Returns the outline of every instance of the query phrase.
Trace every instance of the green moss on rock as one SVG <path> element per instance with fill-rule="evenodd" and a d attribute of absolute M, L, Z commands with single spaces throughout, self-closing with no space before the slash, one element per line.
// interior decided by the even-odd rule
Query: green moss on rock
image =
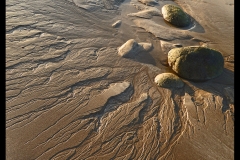
<path fill-rule="evenodd" d="M 177 26 L 178 27 L 184 27 L 188 26 L 191 22 L 191 20 L 188 14 L 185 13 L 180 7 L 173 5 L 169 4 L 167 4 L 163 6 L 162 9 L 163 18 L 168 22 L 173 25 Z"/>
<path fill-rule="evenodd" d="M 190 46 L 188 47 L 184 47 L 171 49 L 168 53 L 168 63 L 171 68 L 181 77 L 192 80 L 201 81 L 208 80 L 214 78 L 218 76 L 222 73 L 224 66 L 224 59 L 221 53 L 213 49 L 208 48 L 204 47 Z"/>
<path fill-rule="evenodd" d="M 179 77 L 172 73 L 164 73 L 157 75 L 155 78 L 155 82 L 158 86 L 166 88 L 180 88 L 184 86 L 184 83 Z"/>

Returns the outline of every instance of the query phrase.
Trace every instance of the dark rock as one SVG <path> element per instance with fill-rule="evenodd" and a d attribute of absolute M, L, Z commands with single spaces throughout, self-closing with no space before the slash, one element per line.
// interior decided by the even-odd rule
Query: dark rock
<path fill-rule="evenodd" d="M 162 9 L 163 18 L 168 22 L 173 25 L 179 27 L 186 27 L 186 26 L 190 25 L 191 21 L 191 20 L 188 14 L 183 11 L 180 7 L 170 4 L 167 4 L 163 6 Z"/>
<path fill-rule="evenodd" d="M 224 66 L 224 60 L 222 54 L 216 50 L 204 47 L 192 46 L 188 46 L 190 47 L 184 47 L 171 49 L 168 53 L 168 63 L 171 68 L 181 77 L 192 80 L 200 81 L 207 80 L 214 78 L 218 76 L 222 73 Z"/>

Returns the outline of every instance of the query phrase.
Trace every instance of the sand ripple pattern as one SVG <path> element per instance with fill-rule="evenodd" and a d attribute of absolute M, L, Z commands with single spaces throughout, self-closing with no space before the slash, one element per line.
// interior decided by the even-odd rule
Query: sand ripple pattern
<path fill-rule="evenodd" d="M 234 105 L 228 101 L 227 96 L 218 90 L 233 84 L 233 79 L 227 79 L 223 83 L 218 81 L 201 84 L 188 83 L 181 89 L 172 90 L 158 87 L 153 80 L 156 75 L 163 72 L 163 68 L 158 68 L 151 64 L 145 64 L 138 61 L 117 56 L 117 47 L 124 43 L 124 39 L 116 39 L 114 34 L 119 31 L 111 27 L 113 20 L 119 13 L 118 6 L 122 1 L 118 0 L 114 1 L 104 0 L 95 5 L 95 9 L 89 10 L 80 7 L 70 0 L 19 1 L 7 0 L 6 5 L 6 160 L 18 160 L 32 159 L 41 160 L 52 159 L 56 160 L 69 159 L 100 159 L 107 160 L 114 159 L 118 160 L 129 159 L 139 160 L 172 159 L 179 159 L 189 157 L 193 159 L 204 159 L 208 156 L 212 156 L 212 159 L 233 159 L 233 137 Z M 172 32 L 165 35 L 158 34 L 160 38 L 168 40 L 186 38 L 185 32 Z M 136 25 L 144 28 L 143 23 L 151 24 L 149 19 L 134 21 Z M 232 74 L 226 71 L 223 75 L 231 78 Z M 185 147 L 194 154 L 187 154 Z M 215 150 L 214 146 L 224 146 Z M 153 28 L 158 26 L 152 23 Z M 207 145 L 209 150 L 204 149 Z"/>

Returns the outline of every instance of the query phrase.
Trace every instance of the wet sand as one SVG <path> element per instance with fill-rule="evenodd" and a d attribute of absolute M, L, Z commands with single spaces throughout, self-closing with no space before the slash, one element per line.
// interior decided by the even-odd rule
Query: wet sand
<path fill-rule="evenodd" d="M 6 5 L 6 160 L 49 159 L 59 160 L 72 159 L 121 160 L 125 159 L 144 160 L 193 160 L 197 159 L 208 160 L 234 160 L 234 0 L 178 0 L 172 1 L 160 0 L 152 6 L 148 6 L 136 0 L 84 0 L 69 0 L 19 1 L 7 0 Z M 155 76 L 161 73 L 170 72 L 174 73 L 167 64 L 167 52 L 175 45 L 187 46 L 208 46 L 221 52 L 224 58 L 224 71 L 219 77 L 203 82 L 194 82 L 184 79 L 185 87 L 178 89 L 170 89 L 158 87 L 154 82 Z M 161 11 L 162 6 L 169 3 L 178 5 L 192 17 L 192 23 L 189 27 L 177 28 L 164 21 Z M 149 52 L 141 52 L 133 58 L 124 58 L 118 55 L 118 48 L 129 39 L 134 39 L 140 43 L 152 43 L 153 47 Z M 118 26 L 112 27 L 117 20 L 122 20 Z"/>

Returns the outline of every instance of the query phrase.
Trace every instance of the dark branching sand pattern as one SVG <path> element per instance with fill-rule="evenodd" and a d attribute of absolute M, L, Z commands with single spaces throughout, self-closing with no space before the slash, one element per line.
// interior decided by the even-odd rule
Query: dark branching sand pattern
<path fill-rule="evenodd" d="M 40 1 L 28 0 L 6 0 L 6 160 L 45 160 L 49 159 L 60 160 L 72 159 L 91 160 L 164 160 L 234 160 L 234 78 L 233 0 L 178 0 L 172 1 L 104 0 L 44 0 Z M 167 52 L 174 47 L 203 46 L 218 50 L 224 56 L 224 71 L 219 77 L 202 82 L 195 82 L 185 79 L 183 88 L 164 88 L 159 86 L 154 82 L 154 78 L 161 73 L 174 73 L 167 64 Z M 180 6 L 191 18 L 191 23 L 188 27 L 178 28 L 165 21 L 162 16 L 161 9 L 165 4 L 172 4 Z M 139 45 L 151 44 L 151 48 L 141 50 L 133 57 L 125 58 L 118 55 L 118 48 L 130 39 L 134 39 Z M 112 25 L 118 21 L 118 26 Z"/>

